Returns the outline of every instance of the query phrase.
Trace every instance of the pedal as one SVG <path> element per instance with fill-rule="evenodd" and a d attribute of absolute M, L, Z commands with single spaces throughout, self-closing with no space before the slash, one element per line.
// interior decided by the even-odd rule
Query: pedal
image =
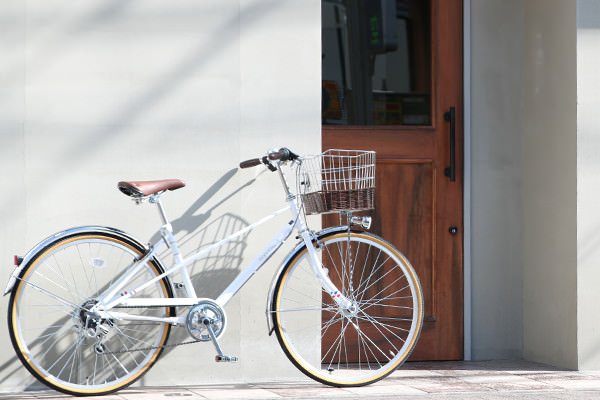
<path fill-rule="evenodd" d="M 234 356 L 228 356 L 224 354 L 217 340 L 217 338 L 213 328 L 213 322 L 207 317 L 203 322 L 209 334 L 210 339 L 213 343 L 218 354 L 214 357 L 216 362 L 227 362 L 234 363 L 238 361 L 238 357 Z"/>
<path fill-rule="evenodd" d="M 215 361 L 218 362 L 229 362 L 233 363 L 238 362 L 238 357 L 234 356 L 218 355 L 215 356 Z"/>

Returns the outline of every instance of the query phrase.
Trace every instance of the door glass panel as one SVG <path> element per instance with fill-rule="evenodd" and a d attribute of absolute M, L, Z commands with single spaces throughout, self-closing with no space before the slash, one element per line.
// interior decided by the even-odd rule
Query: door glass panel
<path fill-rule="evenodd" d="M 431 47 L 430 0 L 322 0 L 322 121 L 324 125 L 431 125 Z"/>

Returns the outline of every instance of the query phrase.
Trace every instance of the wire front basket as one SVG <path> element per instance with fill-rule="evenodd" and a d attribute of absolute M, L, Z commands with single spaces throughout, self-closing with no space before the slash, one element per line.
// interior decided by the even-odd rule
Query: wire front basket
<path fill-rule="evenodd" d="M 350 211 L 366 210 L 374 208 L 375 172 L 375 151 L 345 150 L 330 149 L 319 155 L 304 158 L 298 172 L 298 191 L 302 197 L 306 214 L 318 214 L 345 210 Z"/>

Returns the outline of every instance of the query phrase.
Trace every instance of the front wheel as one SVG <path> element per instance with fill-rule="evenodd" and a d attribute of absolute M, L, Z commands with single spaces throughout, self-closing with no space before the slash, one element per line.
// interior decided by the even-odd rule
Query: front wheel
<path fill-rule="evenodd" d="M 73 395 L 99 395 L 113 392 L 134 382 L 154 364 L 168 338 L 170 324 L 148 320 L 124 320 L 95 317 L 91 311 L 98 299 L 135 260 L 142 257 L 144 249 L 137 243 L 123 236 L 103 231 L 80 233 L 58 239 L 37 253 L 24 268 L 12 291 L 8 312 L 8 327 L 13 346 L 24 366 L 41 382 L 52 388 Z M 141 297 L 173 297 L 168 279 L 162 278 L 137 295 Z M 160 275 L 163 268 L 154 260 L 150 260 L 131 281 L 132 287 Z M 128 309 L 129 314 L 140 316 L 165 317 L 172 315 L 172 310 L 166 307 Z"/>
<path fill-rule="evenodd" d="M 423 323 L 423 296 L 418 279 L 411 265 L 398 250 L 385 240 L 367 233 L 341 231 L 319 237 L 313 244 L 320 255 L 323 267 L 327 269 L 330 278 L 344 296 L 350 300 L 352 306 L 348 308 L 339 307 L 322 288 L 308 261 L 306 246 L 298 250 L 283 269 L 275 286 L 272 307 L 274 326 L 279 342 L 288 358 L 306 375 L 320 382 L 333 386 L 363 386 L 381 379 L 390 374 L 408 358 L 417 341 Z"/>

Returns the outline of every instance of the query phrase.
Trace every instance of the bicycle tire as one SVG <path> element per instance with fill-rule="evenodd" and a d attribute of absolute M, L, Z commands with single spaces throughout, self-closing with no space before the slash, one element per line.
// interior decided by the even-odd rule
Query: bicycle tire
<path fill-rule="evenodd" d="M 168 339 L 170 328 L 168 323 L 111 319 L 95 320 L 85 313 L 96 302 L 95 298 L 113 282 L 135 258 L 140 258 L 145 250 L 138 242 L 106 231 L 88 231 L 57 239 L 35 254 L 23 269 L 11 293 L 8 311 L 8 326 L 12 344 L 23 365 L 42 383 L 61 392 L 78 396 L 102 395 L 114 392 L 131 384 L 141 377 L 157 360 Z M 141 297 L 173 297 L 171 285 L 165 276 L 137 295 Z M 163 271 L 159 262 L 154 259 L 148 261 L 134 279 L 132 285 L 160 275 Z M 170 307 L 128 309 L 130 313 L 139 315 L 174 316 L 174 309 Z M 91 332 L 100 329 L 99 325 L 108 330 L 101 342 Z"/>
<path fill-rule="evenodd" d="M 328 268 L 329 276 L 339 289 L 356 306 L 355 310 L 342 310 L 323 289 L 308 262 L 306 245 L 299 248 L 290 258 L 282 270 L 275 286 L 272 306 L 274 329 L 282 349 L 292 363 L 306 375 L 324 384 L 339 387 L 363 386 L 384 378 L 405 362 L 413 350 L 419 336 L 423 321 L 423 296 L 418 278 L 408 260 L 390 243 L 374 235 L 360 232 L 342 232 L 338 230 L 318 237 L 313 244 L 321 256 L 324 267 Z"/>

